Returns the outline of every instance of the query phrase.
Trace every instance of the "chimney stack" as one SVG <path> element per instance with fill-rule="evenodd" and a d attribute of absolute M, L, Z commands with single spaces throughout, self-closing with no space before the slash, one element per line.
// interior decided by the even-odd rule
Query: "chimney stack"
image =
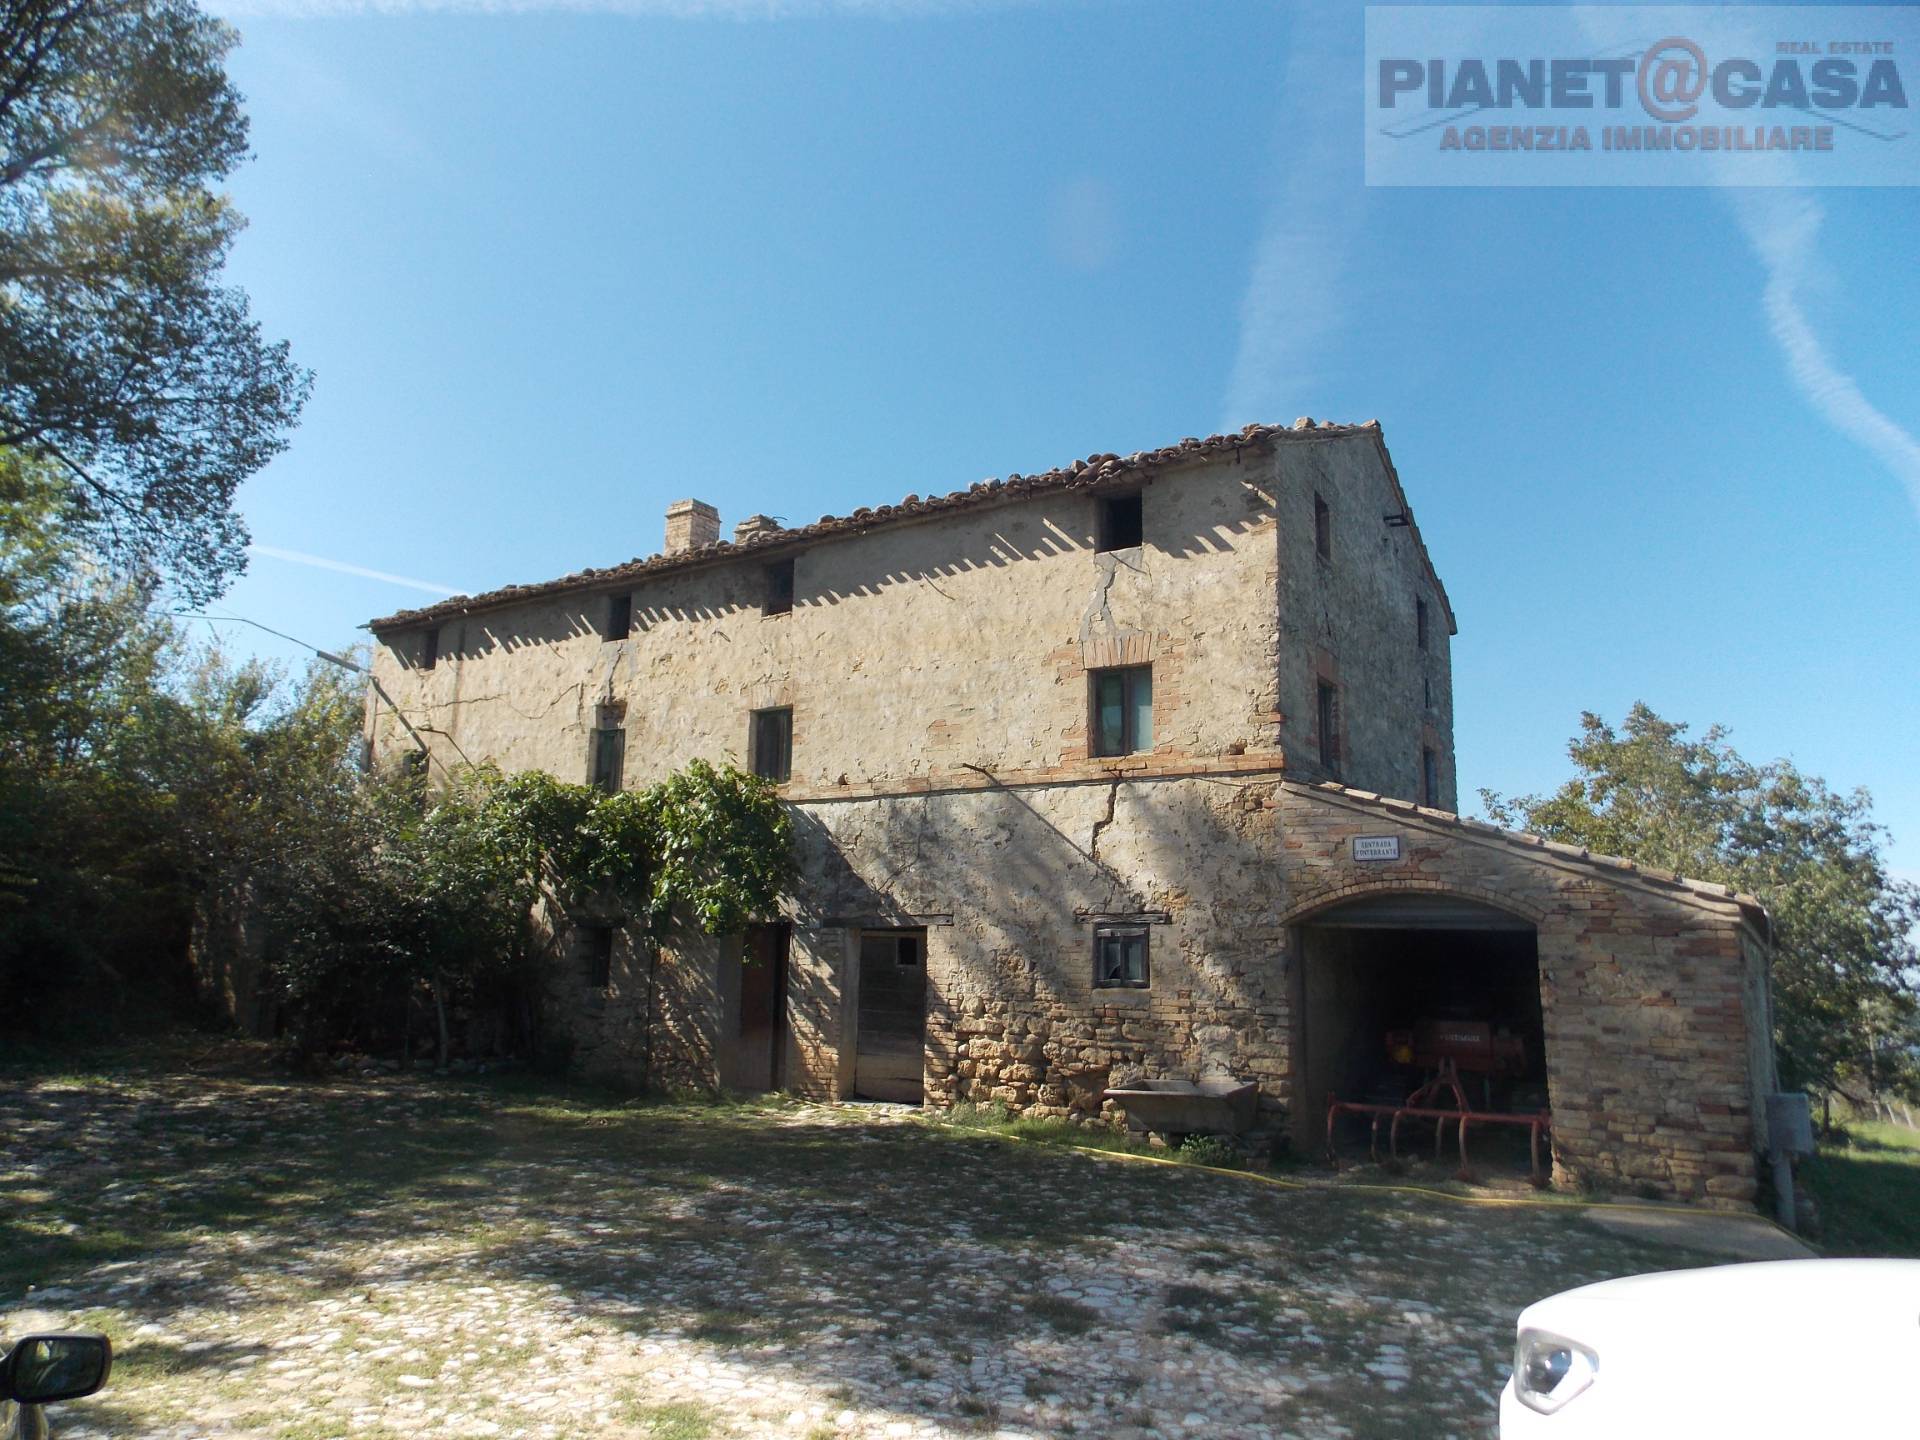
<path fill-rule="evenodd" d="M 695 499 L 686 499 L 672 502 L 667 509 L 664 553 L 669 556 L 683 553 L 716 543 L 719 538 L 719 513 L 711 504 Z"/>
<path fill-rule="evenodd" d="M 780 533 L 783 528 L 778 521 L 761 514 L 754 514 L 738 522 L 734 528 L 734 541 L 736 545 L 744 544 L 760 537 Z"/>

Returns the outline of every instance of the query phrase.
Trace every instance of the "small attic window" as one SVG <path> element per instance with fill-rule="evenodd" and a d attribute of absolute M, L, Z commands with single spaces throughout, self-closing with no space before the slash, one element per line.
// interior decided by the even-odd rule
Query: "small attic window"
<path fill-rule="evenodd" d="M 1427 601 L 1416 598 L 1416 634 L 1417 648 L 1422 651 L 1429 649 L 1429 613 Z"/>
<path fill-rule="evenodd" d="M 780 615 L 790 613 L 794 607 L 795 585 L 795 563 L 792 556 L 765 566 L 764 574 L 765 592 L 763 607 L 763 615 Z"/>
<path fill-rule="evenodd" d="M 423 670 L 433 670 L 436 666 L 439 654 L 439 631 L 437 627 L 423 631 L 419 651 L 419 667 Z"/>
<path fill-rule="evenodd" d="M 1316 551 L 1321 559 L 1331 559 L 1331 512 L 1328 504 L 1322 495 L 1316 492 L 1314 496 L 1314 527 Z"/>
<path fill-rule="evenodd" d="M 607 641 L 623 640 L 630 635 L 632 623 L 632 598 L 630 593 L 609 597 L 607 613 L 602 638 Z"/>
<path fill-rule="evenodd" d="M 1098 504 L 1097 551 L 1106 552 L 1138 547 L 1143 543 L 1143 499 L 1140 491 L 1128 494 L 1100 497 Z"/>

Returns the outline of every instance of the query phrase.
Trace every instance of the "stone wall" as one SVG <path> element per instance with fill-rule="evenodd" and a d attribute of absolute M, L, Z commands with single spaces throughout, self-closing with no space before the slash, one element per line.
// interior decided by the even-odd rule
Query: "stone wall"
<path fill-rule="evenodd" d="M 589 736 L 601 705 L 625 703 L 626 784 L 637 787 L 697 757 L 746 763 L 751 711 L 785 706 L 793 710 L 793 800 L 985 786 L 984 770 L 1002 781 L 1099 778 L 1116 766 L 1127 771 L 1270 770 L 1281 766 L 1274 451 L 1256 446 L 1243 454 L 1158 471 L 1142 484 L 1145 544 L 1125 551 L 1095 551 L 1097 494 L 1070 491 L 827 539 L 797 551 L 793 611 L 766 616 L 763 554 L 660 573 L 632 592 L 633 633 L 611 641 L 602 634 L 614 595 L 588 589 L 442 622 L 435 667 L 420 666 L 420 632 L 383 633 L 373 661 L 376 675 L 448 766 L 467 756 L 583 782 L 589 775 Z M 1153 751 L 1102 762 L 1088 757 L 1088 669 L 1145 663 L 1155 666 Z M 390 755 L 406 738 L 378 699 L 369 705 L 377 752 Z M 1377 454 L 1375 441 L 1355 435 L 1326 445 Z M 1400 720 L 1414 738 L 1420 718 L 1408 711 Z"/>
<path fill-rule="evenodd" d="M 599 986 L 578 946 L 578 927 L 550 910 L 546 922 L 553 941 L 540 988 L 543 1043 L 564 1053 L 570 1071 L 595 1081 L 637 1090 L 652 1087 L 707 1090 L 727 1084 L 733 1057 L 729 1044 L 729 1027 L 737 1022 L 741 944 L 738 936 L 707 937 L 681 921 L 657 944 L 649 944 L 636 929 L 616 926 L 608 985 Z"/>
<path fill-rule="evenodd" d="M 929 998 L 926 1084 L 930 1103 L 997 1100 L 1041 1115 L 1094 1114 L 1104 1108 L 1099 1093 L 1112 1078 L 1238 1075 L 1261 1079 L 1272 1114 L 1284 1101 L 1287 1032 L 1276 893 L 1263 875 L 1275 850 L 1275 781 L 1168 778 L 1047 786 L 807 807 L 802 831 L 807 909 L 799 920 L 864 919 L 875 925 L 927 925 Z M 1094 986 L 1094 925 L 1149 915 L 1149 989 L 1099 989 Z M 857 933 L 845 927 L 819 932 L 826 964 L 838 950 L 843 976 L 851 973 Z M 851 1082 L 851 1026 L 846 1024 L 838 1076 L 842 1091 Z"/>
<path fill-rule="evenodd" d="M 1280 450 L 1279 599 L 1280 707 L 1287 718 L 1283 739 L 1290 774 L 1298 778 L 1327 779 L 1452 810 L 1456 807 L 1450 651 L 1452 616 L 1415 528 L 1386 520 L 1404 512 L 1406 503 L 1380 447 L 1350 442 L 1288 445 Z M 1321 765 L 1316 690 L 1321 680 L 1334 684 L 1339 695 L 1339 765 L 1331 770 Z M 1331 545 L 1326 559 L 1316 552 L 1314 495 L 1322 496 L 1330 509 Z M 1440 792 L 1432 798 L 1421 794 L 1423 744 L 1436 751 Z M 1427 647 L 1418 646 L 1417 603 L 1424 601 L 1428 610 Z"/>
<path fill-rule="evenodd" d="M 800 806 L 797 823 L 803 875 L 789 964 L 786 1087 L 825 1098 L 852 1092 L 858 940 L 861 928 L 926 927 L 928 980 L 926 1088 L 931 1104 L 990 1099 L 1042 1114 L 1097 1114 L 1110 1077 L 1236 1075 L 1259 1078 L 1275 1118 L 1284 1100 L 1289 1026 L 1276 893 L 1264 877 L 1275 853 L 1276 781 L 1173 778 L 821 802 Z M 740 942 L 674 931 L 650 970 L 644 948 L 619 942 L 609 989 L 588 992 L 582 967 L 564 944 L 548 972 L 548 1017 L 581 1072 L 624 1083 L 726 1084 L 738 1019 Z M 1092 946 L 1096 922 L 1152 914 L 1149 990 L 1096 990 Z"/>
<path fill-rule="evenodd" d="M 785 1077 L 790 1088 L 826 1098 L 852 1093 L 856 960 L 861 927 L 925 926 L 929 983 L 925 1083 L 929 1104 L 995 1100 L 1031 1114 L 1118 1118 L 1099 1092 L 1120 1079 L 1233 1076 L 1260 1084 L 1264 1124 L 1317 1149 L 1327 1077 L 1297 1073 L 1303 1027 L 1331 1026 L 1338 996 L 1302 997 L 1306 933 L 1315 915 L 1354 897 L 1390 893 L 1444 894 L 1495 906 L 1535 926 L 1557 1185 L 1590 1185 L 1733 1205 L 1752 1201 L 1756 1171 L 1754 1121 L 1773 1082 L 1763 1003 L 1766 954 L 1755 916 L 1732 896 L 1346 790 L 1246 777 L 1174 777 L 806 804 L 798 820 L 805 875 L 795 913 Z M 656 978 L 655 1079 L 683 1085 L 724 1083 L 738 994 L 739 942 L 693 938 L 664 945 Z M 645 1062 L 639 975 L 618 978 L 582 1067 L 639 1082 Z M 1101 918 L 1150 917 L 1150 988 L 1106 991 L 1093 986 L 1092 928 Z M 1352 838 L 1397 835 L 1403 858 L 1387 863 L 1353 861 Z"/>

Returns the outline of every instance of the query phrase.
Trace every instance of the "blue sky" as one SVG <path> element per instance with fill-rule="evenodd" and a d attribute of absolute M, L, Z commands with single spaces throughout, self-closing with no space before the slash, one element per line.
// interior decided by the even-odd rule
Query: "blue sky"
<path fill-rule="evenodd" d="M 1366 189 L 1360 153 L 1362 7 L 1227 3 L 794 3 L 484 0 L 232 0 L 257 157 L 232 184 L 251 223 L 232 265 L 269 334 L 287 337 L 318 383 L 292 449 L 246 486 L 241 503 L 261 553 L 218 608 L 329 647 L 351 643 L 366 618 L 430 600 L 428 591 L 285 558 L 282 551 L 463 591 L 543 578 L 658 550 L 665 504 L 684 495 L 800 521 L 1109 450 L 1124 452 L 1260 420 L 1379 418 L 1461 622 L 1454 647 L 1461 791 L 1550 787 L 1583 708 L 1618 718 L 1636 698 L 1701 727 L 1718 720 L 1750 758 L 1786 755 L 1838 785 L 1871 788 L 1903 869 L 1920 877 L 1920 366 L 1919 190 L 1724 192 L 1683 189 Z M 227 625 L 233 648 L 297 657 L 269 636 Z"/>

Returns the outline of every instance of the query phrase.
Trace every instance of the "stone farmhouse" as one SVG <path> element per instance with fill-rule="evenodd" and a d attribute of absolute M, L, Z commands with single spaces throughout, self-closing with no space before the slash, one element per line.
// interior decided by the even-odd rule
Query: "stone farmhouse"
<path fill-rule="evenodd" d="M 1750 897 L 1459 818 L 1453 753 L 1452 610 L 1378 428 L 1299 421 L 1072 465 L 788 528 L 753 515 L 722 540 L 716 510 L 694 499 L 672 505 L 660 555 L 379 618 L 368 726 L 376 757 L 395 764 L 415 745 L 393 706 L 424 736 L 434 765 L 484 760 L 610 787 L 643 785 L 697 757 L 733 761 L 776 780 L 795 817 L 804 880 L 789 912 L 721 941 L 686 933 L 650 946 L 604 915 L 564 917 L 542 1012 L 580 1070 L 605 1077 L 946 1104 L 987 1099 L 1044 1115 L 1098 1115 L 1106 1087 L 1138 1077 L 1256 1080 L 1265 1124 L 1318 1149 L 1330 1095 L 1365 1096 L 1404 1037 L 1436 1019 L 1478 1023 L 1511 1055 L 1507 1089 L 1552 1111 L 1552 1179 L 1741 1205 L 1754 1197 L 1765 1095 L 1772 1089 L 1766 915 Z"/>

